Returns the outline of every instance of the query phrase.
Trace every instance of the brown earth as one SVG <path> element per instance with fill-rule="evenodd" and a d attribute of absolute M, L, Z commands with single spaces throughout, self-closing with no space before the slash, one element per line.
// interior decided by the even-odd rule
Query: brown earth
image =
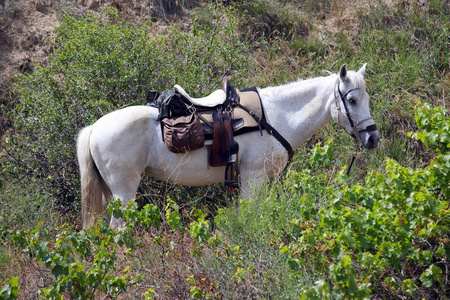
<path fill-rule="evenodd" d="M 0 84 L 5 85 L 11 82 L 14 75 L 20 72 L 31 72 L 33 69 L 33 61 L 39 60 L 44 62 L 51 50 L 49 44 L 45 42 L 54 37 L 55 28 L 59 25 L 59 20 L 51 2 L 28 0 L 11 1 L 5 0 L 0 0 Z"/>

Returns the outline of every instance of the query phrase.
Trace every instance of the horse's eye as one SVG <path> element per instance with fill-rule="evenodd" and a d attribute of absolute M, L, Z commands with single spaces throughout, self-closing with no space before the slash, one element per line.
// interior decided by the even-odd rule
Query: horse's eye
<path fill-rule="evenodd" d="M 352 97 L 348 97 L 347 99 L 349 103 L 353 104 L 356 103 L 356 99 L 355 99 Z"/>

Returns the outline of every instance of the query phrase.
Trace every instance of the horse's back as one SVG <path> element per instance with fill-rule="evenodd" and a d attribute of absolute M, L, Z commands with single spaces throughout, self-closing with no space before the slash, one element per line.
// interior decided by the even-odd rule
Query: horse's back
<path fill-rule="evenodd" d="M 139 140 L 142 136 L 148 132 L 149 128 L 157 126 L 159 124 L 156 119 L 157 117 L 157 110 L 154 108 L 146 106 L 130 106 L 110 113 L 103 116 L 93 124 L 92 135 L 91 141 L 95 138 L 96 143 L 101 140 L 105 143 L 117 142 L 117 140 L 135 142 Z"/>
<path fill-rule="evenodd" d="M 128 127 L 133 126 L 145 125 L 145 123 L 149 124 L 149 122 L 157 122 L 158 109 L 148 106 L 130 106 L 109 113 L 103 116 L 94 123 L 94 128 L 98 130 L 105 126 L 108 131 L 117 130 L 127 130 Z"/>

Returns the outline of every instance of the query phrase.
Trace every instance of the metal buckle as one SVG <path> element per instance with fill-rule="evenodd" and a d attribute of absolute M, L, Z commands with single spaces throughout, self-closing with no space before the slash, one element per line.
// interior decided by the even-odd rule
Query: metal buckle
<path fill-rule="evenodd" d="M 190 114 L 194 114 L 196 112 L 196 108 L 192 105 L 191 106 L 187 108 L 186 112 Z"/>

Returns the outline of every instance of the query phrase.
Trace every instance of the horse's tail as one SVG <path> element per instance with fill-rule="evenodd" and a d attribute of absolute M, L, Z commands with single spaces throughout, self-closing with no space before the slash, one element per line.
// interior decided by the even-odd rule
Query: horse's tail
<path fill-rule="evenodd" d="M 90 147 L 90 138 L 92 130 L 92 125 L 81 130 L 78 136 L 77 145 L 77 154 L 80 172 L 81 182 L 82 206 L 83 228 L 87 229 L 91 226 L 94 217 L 102 215 L 103 211 L 103 195 L 107 195 L 105 188 L 106 186 L 100 174 L 91 154 Z"/>

